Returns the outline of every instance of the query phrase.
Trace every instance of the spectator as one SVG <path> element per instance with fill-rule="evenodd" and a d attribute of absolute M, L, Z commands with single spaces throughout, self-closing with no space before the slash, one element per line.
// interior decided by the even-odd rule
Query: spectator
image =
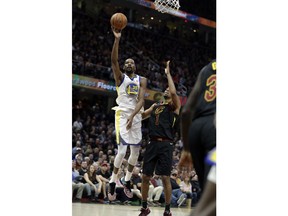
<path fill-rule="evenodd" d="M 101 192 L 102 185 L 102 181 L 100 179 L 98 175 L 96 175 L 96 171 L 94 166 L 92 165 L 88 167 L 88 171 L 84 174 L 84 178 L 86 182 L 85 185 L 86 191 L 87 189 L 87 194 L 90 200 L 95 202 L 98 196 Z M 94 193 L 94 197 L 92 197 L 92 192 Z"/>
<path fill-rule="evenodd" d="M 90 153 L 88 157 L 89 157 L 89 161 L 88 166 L 93 164 L 94 162 L 94 157 L 93 153 Z"/>
<path fill-rule="evenodd" d="M 190 182 L 189 181 L 189 176 L 187 175 L 185 176 L 183 181 L 181 181 L 180 186 L 181 191 L 184 193 L 186 193 L 187 197 L 190 198 L 191 198 L 192 188 L 192 186 Z"/>
<path fill-rule="evenodd" d="M 92 153 L 93 153 L 93 149 L 92 149 L 91 145 L 88 144 L 84 154 L 87 156 Z M 88 156 L 88 158 L 89 158 L 89 157 Z"/>
<path fill-rule="evenodd" d="M 200 185 L 198 179 L 198 177 L 194 169 L 191 173 L 191 177 L 192 193 L 192 200 L 191 207 L 194 207 L 198 202 L 201 196 L 201 190 Z"/>
<path fill-rule="evenodd" d="M 81 152 L 82 152 L 81 146 L 81 142 L 79 140 L 76 142 L 76 146 L 72 149 L 72 159 L 75 158 L 75 155 Z"/>
<path fill-rule="evenodd" d="M 78 170 L 81 168 L 82 160 L 82 156 L 80 153 L 76 155 L 75 157 L 75 161 L 76 165 L 75 163 L 75 169 Z"/>
<path fill-rule="evenodd" d="M 185 174 L 184 179 L 185 180 L 181 181 L 180 186 L 181 191 L 187 195 L 187 197 L 185 198 L 189 199 L 190 202 L 192 198 L 192 186 L 190 182 L 190 179 L 188 175 L 186 175 Z M 189 205 L 189 202 L 188 203 Z"/>
<path fill-rule="evenodd" d="M 181 191 L 180 187 L 176 180 L 178 175 L 178 171 L 175 169 L 173 170 L 172 170 L 170 178 L 172 190 L 171 204 L 175 206 L 181 206 L 185 201 L 187 197 L 187 195 Z"/>
<path fill-rule="evenodd" d="M 162 184 L 160 185 L 157 184 L 156 177 L 158 180 L 159 176 L 155 175 L 150 180 L 150 182 L 148 194 L 148 198 L 147 200 L 149 205 L 154 206 L 161 206 L 161 203 L 159 201 L 160 198 L 162 193 L 163 193 L 163 189 L 164 189 Z"/>
<path fill-rule="evenodd" d="M 108 203 L 107 193 L 109 180 L 111 176 L 111 173 L 109 169 L 108 163 L 104 162 L 101 165 L 100 169 L 98 170 L 97 170 L 96 174 L 98 175 L 102 182 L 102 192 L 104 196 L 104 201 L 107 201 Z"/>
<path fill-rule="evenodd" d="M 84 175 L 87 171 L 87 165 L 88 167 L 87 162 L 87 160 L 86 162 L 85 160 L 81 162 L 81 168 L 79 169 L 79 173 L 81 176 L 85 176 Z"/>
<path fill-rule="evenodd" d="M 138 167 L 134 167 L 133 172 L 132 170 L 131 183 L 132 185 L 131 190 L 134 196 L 135 194 L 139 200 L 139 202 L 142 198 L 142 195 L 140 191 L 141 189 L 141 185 L 142 179 L 140 175 L 140 169 Z"/>
<path fill-rule="evenodd" d="M 77 171 L 75 167 L 76 167 L 76 162 L 72 160 L 72 197 L 75 191 L 77 191 L 76 194 L 75 198 L 73 200 L 74 202 L 78 202 L 81 201 L 83 193 L 83 191 L 85 187 L 85 185 L 81 182 L 77 181 L 77 177 L 79 176 L 79 172 Z"/>
<path fill-rule="evenodd" d="M 73 127 L 77 133 L 78 132 L 81 131 L 81 130 L 83 127 L 82 123 L 80 119 L 80 116 L 78 116 L 76 121 L 73 123 Z"/>

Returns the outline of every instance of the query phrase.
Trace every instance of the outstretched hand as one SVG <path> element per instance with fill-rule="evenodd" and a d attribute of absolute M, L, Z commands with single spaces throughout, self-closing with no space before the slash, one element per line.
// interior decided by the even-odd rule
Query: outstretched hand
<path fill-rule="evenodd" d="M 154 108 L 154 107 L 158 105 L 158 102 L 153 103 L 151 106 L 153 110 Z"/>
<path fill-rule="evenodd" d="M 170 65 L 170 61 L 169 59 L 166 63 L 165 73 L 166 75 L 170 74 L 170 70 L 169 63 Z"/>
<path fill-rule="evenodd" d="M 121 35 L 121 30 L 119 30 L 115 28 L 112 26 L 111 27 L 112 31 L 116 39 L 120 39 Z"/>
<path fill-rule="evenodd" d="M 170 61 L 169 59 L 166 63 L 166 68 L 169 67 Z"/>
<path fill-rule="evenodd" d="M 178 165 L 178 167 L 179 171 L 184 172 L 189 172 L 193 170 L 191 169 L 195 168 L 193 166 L 192 157 L 190 152 L 183 150 L 182 150 L 180 159 Z"/>

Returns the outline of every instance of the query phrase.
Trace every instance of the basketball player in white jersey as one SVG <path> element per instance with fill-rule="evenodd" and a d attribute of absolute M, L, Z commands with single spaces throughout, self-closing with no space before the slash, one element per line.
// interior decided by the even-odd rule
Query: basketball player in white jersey
<path fill-rule="evenodd" d="M 144 110 L 144 95 L 147 84 L 147 79 L 136 74 L 135 75 L 136 68 L 134 60 L 130 58 L 126 60 L 123 69 L 124 73 L 121 72 L 118 61 L 118 54 L 119 42 L 121 37 L 121 33 L 112 27 L 112 30 L 115 37 L 111 55 L 111 62 L 118 95 L 116 102 L 118 106 L 113 108 L 115 111 L 115 118 L 116 140 L 118 147 L 118 152 L 115 158 L 113 172 L 109 184 L 109 188 L 108 197 L 111 202 L 116 199 L 115 185 L 115 180 L 116 180 L 118 171 L 126 154 L 128 145 L 130 148 L 130 155 L 128 159 L 128 170 L 125 176 L 124 183 L 123 181 L 125 195 L 130 198 L 133 196 L 130 186 L 130 181 L 133 169 L 137 162 L 139 154 L 142 137 L 141 126 L 142 117 L 140 111 L 141 109 Z"/>

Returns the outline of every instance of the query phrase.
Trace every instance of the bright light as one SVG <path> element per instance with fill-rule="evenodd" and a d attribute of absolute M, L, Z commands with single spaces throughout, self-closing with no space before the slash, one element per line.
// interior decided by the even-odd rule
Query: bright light
<path fill-rule="evenodd" d="M 194 29 L 193 31 L 195 32 L 198 31 Z"/>
<path fill-rule="evenodd" d="M 142 21 L 143 20 L 146 18 L 142 17 Z"/>
<path fill-rule="evenodd" d="M 155 17 L 151 17 L 151 20 L 155 19 L 153 18 Z"/>

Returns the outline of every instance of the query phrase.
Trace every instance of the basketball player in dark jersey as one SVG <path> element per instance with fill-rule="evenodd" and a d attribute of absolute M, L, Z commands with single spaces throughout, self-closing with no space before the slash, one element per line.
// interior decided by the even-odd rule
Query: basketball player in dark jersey
<path fill-rule="evenodd" d="M 197 78 L 194 88 L 191 92 L 185 105 L 182 110 L 181 123 L 181 132 L 183 143 L 183 148 L 178 166 L 181 171 L 185 168 L 191 169 L 193 164 L 194 165 L 199 181 L 201 188 L 204 189 L 204 187 L 207 175 L 211 167 L 205 163 L 205 158 L 208 152 L 216 146 L 216 129 L 214 124 L 216 109 L 216 60 L 213 60 L 201 70 Z"/>
<path fill-rule="evenodd" d="M 147 201 L 149 186 L 149 181 L 155 172 L 156 175 L 162 176 L 166 206 L 165 207 L 164 216 L 171 216 L 170 207 L 171 196 L 172 190 L 170 181 L 170 177 L 172 165 L 174 131 L 174 127 L 180 111 L 181 105 L 179 97 L 176 93 L 176 89 L 171 76 L 169 66 L 170 60 L 166 64 L 165 72 L 168 80 L 168 87 L 164 93 L 164 100 L 154 104 L 148 109 L 143 112 L 142 119 L 149 118 L 149 135 L 150 141 L 147 146 L 144 156 L 142 183 L 141 189 L 142 197 L 142 206 L 140 216 L 145 216 L 149 214 L 150 210 L 147 206 Z"/>

